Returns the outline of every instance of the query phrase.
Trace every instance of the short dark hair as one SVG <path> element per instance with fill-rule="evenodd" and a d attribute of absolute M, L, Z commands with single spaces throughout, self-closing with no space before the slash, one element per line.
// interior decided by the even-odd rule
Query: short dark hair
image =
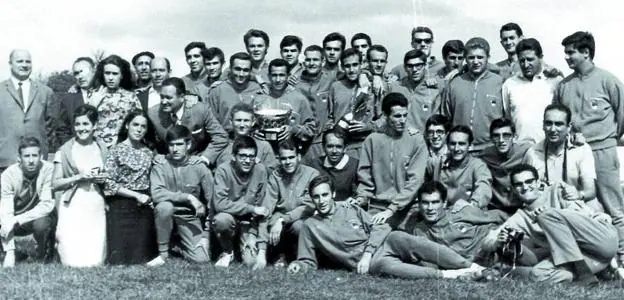
<path fill-rule="evenodd" d="M 327 138 L 329 135 L 333 135 L 343 141 L 343 146 L 345 145 L 346 141 L 345 142 L 345 137 L 340 131 L 334 130 L 327 130 L 323 133 L 322 138 L 322 145 L 325 146 L 327 142 Z"/>
<path fill-rule="evenodd" d="M 509 23 L 507 23 L 502 26 L 499 31 L 499 36 L 502 35 L 502 32 L 507 31 L 515 31 L 518 37 L 523 36 L 523 32 L 521 28 L 518 24 L 511 22 Z"/>
<path fill-rule="evenodd" d="M 421 199 L 423 194 L 432 194 L 437 192 L 440 196 L 442 200 L 442 201 L 446 201 L 447 195 L 447 189 L 441 182 L 433 180 L 435 181 L 427 181 L 422 184 L 417 191 L 416 196 L 417 194 L 417 199 Z"/>
<path fill-rule="evenodd" d="M 322 42 L 323 49 L 326 45 L 326 43 L 334 41 L 338 41 L 341 42 L 341 50 L 342 52 L 345 48 L 346 44 L 346 38 L 341 34 L 337 32 L 332 32 L 324 37 L 324 38 Z"/>
<path fill-rule="evenodd" d="M 569 125 L 571 122 L 572 113 L 569 107 L 563 104 L 558 103 L 554 103 L 549 105 L 544 109 L 543 119 L 545 119 L 546 112 L 550 111 L 551 110 L 555 110 L 563 112 L 566 114 L 566 120 L 567 124 L 565 125 Z"/>
<path fill-rule="evenodd" d="M 253 37 L 260 38 L 262 38 L 265 43 L 267 48 L 269 47 L 270 41 L 268 34 L 264 31 L 257 29 L 249 29 L 245 34 L 243 37 L 244 43 L 247 48 L 248 44 L 248 40 Z"/>
<path fill-rule="evenodd" d="M 442 50 L 442 58 L 446 58 L 448 54 L 452 52 L 455 53 L 462 53 L 462 55 L 465 51 L 465 48 L 464 43 L 460 40 L 449 40 L 443 45 Z"/>
<path fill-rule="evenodd" d="M 543 53 L 542 48 L 540 44 L 536 39 L 532 38 L 528 38 L 521 40 L 516 46 L 516 53 L 520 53 L 523 51 L 531 50 L 534 51 L 537 57 L 541 58 L 543 57 Z"/>
<path fill-rule="evenodd" d="M 132 61 L 131 59 L 132 65 L 136 65 L 136 61 L 142 56 L 147 56 L 151 58 L 149 59 L 154 59 L 155 55 L 152 52 L 148 51 L 142 51 L 133 56 Z"/>
<path fill-rule="evenodd" d="M 271 60 L 269 64 L 268 71 L 269 75 L 272 74 L 272 69 L 275 67 L 285 67 L 287 73 L 290 72 L 290 68 L 288 64 L 285 59 L 280 58 L 276 58 L 276 59 Z"/>
<path fill-rule="evenodd" d="M 232 150 L 232 154 L 236 155 L 242 149 L 253 149 L 257 152 L 257 145 L 256 141 L 252 138 L 248 136 L 237 136 L 234 141 L 233 143 Z"/>
<path fill-rule="evenodd" d="M 307 46 L 303 52 L 304 54 L 307 52 L 320 52 L 323 57 L 324 57 L 325 53 L 324 49 L 321 46 L 317 45 L 309 45 L 311 46 Z"/>
<path fill-rule="evenodd" d="M 498 118 L 492 121 L 490 125 L 489 130 L 490 135 L 492 135 L 495 130 L 500 128 L 509 127 L 514 135 L 516 132 L 516 127 L 512 120 L 504 117 L 500 118 Z"/>
<path fill-rule="evenodd" d="M 97 123 L 98 119 L 98 112 L 96 108 L 90 105 L 86 104 L 85 104 L 76 108 L 73 115 L 73 119 L 74 123 L 77 118 L 85 115 L 94 126 Z"/>
<path fill-rule="evenodd" d="M 382 100 L 382 109 L 383 113 L 387 116 L 390 115 L 394 106 L 408 107 L 408 100 L 403 94 L 396 92 L 386 94 Z"/>
<path fill-rule="evenodd" d="M 434 37 L 432 30 L 428 27 L 424 26 L 419 26 L 412 29 L 410 39 L 413 40 L 415 34 L 421 32 L 430 34 L 432 38 L 433 41 Z"/>
<path fill-rule="evenodd" d="M 75 64 L 82 61 L 89 63 L 93 69 L 95 67 L 95 63 L 93 59 L 89 57 L 79 57 L 72 63 Z"/>
<path fill-rule="evenodd" d="M 232 107 L 230 111 L 230 115 L 232 116 L 237 112 L 244 112 L 249 113 L 253 115 L 254 114 L 254 110 L 251 104 L 250 104 L 243 102 L 238 102 Z"/>
<path fill-rule="evenodd" d="M 361 33 L 356 33 L 351 39 L 351 46 L 354 47 L 353 43 L 357 40 L 362 39 L 366 40 L 368 45 L 370 46 L 372 45 L 372 41 L 369 35 L 365 33 L 363 33 L 359 32 Z"/>
<path fill-rule="evenodd" d="M 588 49 L 590 58 L 593 59 L 595 52 L 595 41 L 593 35 L 589 32 L 578 31 L 568 36 L 562 40 L 562 46 L 572 45 L 575 49 L 579 50 Z"/>
<path fill-rule="evenodd" d="M 465 51 L 467 51 L 477 49 L 481 49 L 485 51 L 487 56 L 491 55 L 490 54 L 490 46 L 488 42 L 483 38 L 479 37 L 475 37 L 468 40 L 465 45 Z"/>
<path fill-rule="evenodd" d="M 527 171 L 531 172 L 535 179 L 538 180 L 539 178 L 539 174 L 537 170 L 534 166 L 527 164 L 523 163 L 514 167 L 510 170 L 509 177 L 512 184 L 513 182 L 513 177 L 518 174 Z"/>
<path fill-rule="evenodd" d="M 174 125 L 168 129 L 165 135 L 165 139 L 166 143 L 169 143 L 176 140 L 182 139 L 186 142 L 188 142 L 192 140 L 192 134 L 190 130 L 190 129 L 185 126 L 181 125 Z"/>
<path fill-rule="evenodd" d="M 211 60 L 215 58 L 216 57 L 218 57 L 220 62 L 223 64 L 225 61 L 225 57 L 223 52 L 220 48 L 216 47 L 211 47 L 202 50 L 202 56 L 204 60 Z"/>
<path fill-rule="evenodd" d="M 280 43 L 280 49 L 284 48 L 285 47 L 294 45 L 299 51 L 301 51 L 303 46 L 303 43 L 300 37 L 293 35 L 287 35 L 285 36 L 284 36 Z"/>
<path fill-rule="evenodd" d="M 452 125 L 451 121 L 447 116 L 440 114 L 434 114 L 429 117 L 426 121 L 425 126 L 425 131 L 431 126 L 443 126 L 445 131 L 449 131 Z"/>
<path fill-rule="evenodd" d="M 370 56 L 372 51 L 381 52 L 386 54 L 386 57 L 388 57 L 388 52 L 386 48 L 382 45 L 376 44 L 375 45 L 371 45 L 367 51 L 366 56 L 368 60 L 370 60 Z"/>
<path fill-rule="evenodd" d="M 229 60 L 230 68 L 234 65 L 234 62 L 236 59 L 241 60 L 251 61 L 251 57 L 248 53 L 244 52 L 238 52 L 231 56 Z"/>
<path fill-rule="evenodd" d="M 293 140 L 289 138 L 281 141 L 278 144 L 278 148 L 277 146 L 278 151 L 277 153 L 279 156 L 279 150 L 285 150 L 294 151 L 299 154 L 299 150 L 297 146 Z"/>
<path fill-rule="evenodd" d="M 418 58 L 422 59 L 426 64 L 427 62 L 427 54 L 424 52 L 420 50 L 415 50 L 415 49 L 407 52 L 405 53 L 403 61 L 404 65 L 406 65 L 409 60 L 413 59 Z"/>
<path fill-rule="evenodd" d="M 361 55 L 353 48 L 349 48 L 345 50 L 341 53 L 341 54 L 340 60 L 341 64 L 344 64 L 344 60 L 346 60 L 346 58 L 353 56 L 357 56 L 358 58 L 358 60 L 361 64 Z"/>
<path fill-rule="evenodd" d="M 199 48 L 201 52 L 202 51 L 205 49 L 206 49 L 206 44 L 203 42 L 202 42 L 195 41 L 191 42 L 184 47 L 184 51 L 185 57 L 190 50 L 194 48 Z"/>
<path fill-rule="evenodd" d="M 470 144 L 472 144 L 474 139 L 474 136 L 472 131 L 468 126 L 462 125 L 456 125 L 450 129 L 447 136 L 447 143 L 450 141 L 450 137 L 452 133 L 457 132 L 463 133 L 468 135 L 469 143 Z"/>
<path fill-rule="evenodd" d="M 18 154 L 20 155 L 22 154 L 22 150 L 29 147 L 35 147 L 39 148 L 39 152 L 41 155 L 41 142 L 36 137 L 30 136 L 26 136 L 21 138 L 20 139 L 18 147 Z"/>
<path fill-rule="evenodd" d="M 323 184 L 328 184 L 332 193 L 335 191 L 333 181 L 328 176 L 324 175 L 318 175 L 311 180 L 308 186 L 308 191 L 311 197 L 312 195 L 312 191 L 317 187 Z"/>
<path fill-rule="evenodd" d="M 176 89 L 176 94 L 179 95 L 184 95 L 186 92 L 186 88 L 185 84 L 183 80 L 177 77 L 170 77 L 162 81 L 162 86 L 168 86 L 170 85 L 175 87 Z"/>

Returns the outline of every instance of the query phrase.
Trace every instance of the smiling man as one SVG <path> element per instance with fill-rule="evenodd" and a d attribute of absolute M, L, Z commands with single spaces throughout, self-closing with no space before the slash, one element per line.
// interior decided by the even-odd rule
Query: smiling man
<path fill-rule="evenodd" d="M 429 156 L 429 160 L 440 160 L 444 161 L 447 157 L 448 153 L 448 149 L 446 142 L 448 132 L 451 128 L 451 123 L 447 116 L 436 114 L 431 116 L 430 116 L 425 125 L 425 139 L 427 143 L 428 152 Z"/>
<path fill-rule="evenodd" d="M 92 92 L 92 81 L 95 70 L 95 64 L 92 58 L 88 57 L 79 57 L 74 62 L 72 66 L 72 72 L 77 84 L 73 86 L 76 91 L 68 92 L 60 96 L 59 106 L 59 115 L 57 120 L 56 131 L 57 144 L 62 145 L 63 144 L 73 137 L 73 114 L 76 108 L 85 104 Z"/>
<path fill-rule="evenodd" d="M 206 80 L 208 75 L 204 63 L 204 59 L 202 55 L 202 51 L 207 48 L 204 42 L 190 42 L 184 49 L 185 58 L 191 72 L 182 78 L 184 81 L 185 85 L 189 91 L 193 89 L 194 86 L 201 83 Z"/>
<path fill-rule="evenodd" d="M 502 26 L 499 31 L 500 39 L 500 44 L 504 49 L 507 54 L 508 58 L 495 64 L 500 68 L 500 75 L 505 79 L 510 77 L 514 75 L 520 71 L 518 63 L 518 52 L 516 49 L 517 44 L 523 39 L 523 32 L 521 28 L 518 24 L 514 23 L 507 23 Z"/>
<path fill-rule="evenodd" d="M 268 50 L 270 41 L 267 33 L 261 30 L 255 29 L 251 29 L 242 37 L 247 51 L 251 59 L 251 76 L 258 84 L 264 88 L 269 82 L 269 77 L 268 70 L 269 64 L 266 59 L 266 55 Z"/>
<path fill-rule="evenodd" d="M 304 68 L 302 64 L 299 60 L 299 57 L 302 51 L 303 43 L 300 37 L 292 35 L 287 35 L 281 40 L 280 45 L 280 54 L 281 58 L 287 62 L 289 70 L 289 82 L 292 82 L 296 84 Z"/>
<path fill-rule="evenodd" d="M 431 55 L 431 50 L 434 42 L 434 38 L 432 30 L 429 27 L 419 26 L 412 29 L 411 34 L 411 45 L 414 50 L 419 50 L 425 53 L 427 57 L 426 64 L 426 71 L 434 75 L 439 69 L 444 67 L 444 63 L 432 56 Z M 406 67 L 402 64 L 394 67 L 390 72 L 390 81 L 400 80 L 408 75 L 405 68 Z"/>
<path fill-rule="evenodd" d="M 137 54 L 132 58 L 131 62 L 135 69 L 137 77 L 136 82 L 135 92 L 139 93 L 140 92 L 148 88 L 151 84 L 151 71 L 150 73 L 151 60 L 155 57 L 153 53 L 148 51 L 144 51 Z"/>

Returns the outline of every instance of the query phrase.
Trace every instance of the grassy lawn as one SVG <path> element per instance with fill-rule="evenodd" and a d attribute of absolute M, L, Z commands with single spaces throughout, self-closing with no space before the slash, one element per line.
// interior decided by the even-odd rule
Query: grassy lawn
<path fill-rule="evenodd" d="M 480 283 L 451 280 L 419 280 L 415 281 L 362 276 L 342 271 L 320 271 L 289 276 L 284 269 L 268 268 L 259 272 L 252 272 L 241 266 L 234 266 L 228 269 L 218 269 L 210 265 L 199 265 L 189 264 L 179 259 L 171 259 L 166 266 L 154 268 L 140 266 L 124 267 L 106 267 L 86 269 L 72 269 L 56 264 L 45 265 L 28 261 L 18 263 L 14 269 L 0 269 L 0 298 L 5 299 L 188 299 L 543 299 L 622 299 L 624 292 L 623 282 L 604 282 L 594 286 L 537 284 L 525 281 L 505 280 L 496 282 Z"/>

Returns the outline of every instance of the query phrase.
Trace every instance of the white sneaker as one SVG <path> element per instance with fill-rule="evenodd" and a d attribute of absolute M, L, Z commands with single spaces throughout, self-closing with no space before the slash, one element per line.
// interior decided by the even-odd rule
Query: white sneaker
<path fill-rule="evenodd" d="M 11 268 L 15 266 L 15 262 L 16 260 L 14 251 L 7 251 L 3 262 L 3 267 L 6 268 Z"/>
<path fill-rule="evenodd" d="M 218 260 L 215 264 L 216 267 L 222 267 L 226 268 L 230 265 L 234 258 L 233 252 L 229 252 L 231 253 L 223 253 L 221 254 L 219 259 Z"/>
<path fill-rule="evenodd" d="M 165 259 L 161 256 L 160 255 L 158 256 L 152 260 L 146 263 L 147 266 L 152 267 L 156 267 L 161 266 L 165 264 Z"/>

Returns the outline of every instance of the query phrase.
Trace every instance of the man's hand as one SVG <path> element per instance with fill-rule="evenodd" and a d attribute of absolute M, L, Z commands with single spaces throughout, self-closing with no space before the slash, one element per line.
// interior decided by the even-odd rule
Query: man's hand
<path fill-rule="evenodd" d="M 361 89 L 365 89 L 367 90 L 371 87 L 371 83 L 366 75 L 367 74 L 360 74 L 358 78 L 358 84 Z"/>
<path fill-rule="evenodd" d="M 584 136 L 581 132 L 573 132 L 575 133 L 571 133 L 570 140 L 571 143 L 576 146 L 581 146 L 586 143 L 586 140 Z"/>
<path fill-rule="evenodd" d="M 254 130 L 252 134 L 254 139 L 255 138 L 259 140 L 265 141 L 266 139 L 265 134 L 259 130 Z"/>
<path fill-rule="evenodd" d="M 138 193 L 137 194 L 135 198 L 140 205 L 147 205 L 151 204 L 151 197 L 147 195 Z"/>
<path fill-rule="evenodd" d="M 256 262 L 254 264 L 252 268 L 252 270 L 257 270 L 265 268 L 267 264 L 266 258 L 264 252 L 262 255 L 259 253 L 256 258 Z"/>
<path fill-rule="evenodd" d="M 0 228 L 0 236 L 3 238 L 7 238 L 9 235 L 15 228 L 17 224 L 17 221 L 13 218 L 11 218 L 6 221 L 7 222 L 2 222 L 2 226 Z"/>
<path fill-rule="evenodd" d="M 255 206 L 253 210 L 252 214 L 256 216 L 264 216 L 262 217 L 268 216 L 269 212 L 267 208 L 265 207 L 259 206 Z"/>
<path fill-rule="evenodd" d="M 364 274 L 368 273 L 370 267 L 370 263 L 372 256 L 372 254 L 368 252 L 365 252 L 357 265 L 357 273 L 360 274 Z"/>
<path fill-rule="evenodd" d="M 347 203 L 351 205 L 360 206 L 362 206 L 364 201 L 361 197 L 353 198 L 354 197 L 349 197 L 344 201 Z"/>
<path fill-rule="evenodd" d="M 508 237 L 509 237 L 507 228 L 502 228 L 504 229 L 500 230 L 497 236 L 496 242 L 496 246 L 497 248 L 501 248 L 507 241 Z"/>
<path fill-rule="evenodd" d="M 608 214 L 604 213 L 599 213 L 592 218 L 598 221 L 598 222 L 602 222 L 608 224 L 612 224 L 612 219 Z"/>
<path fill-rule="evenodd" d="M 301 265 L 296 261 L 292 261 L 294 262 L 291 262 L 287 269 L 288 273 L 293 274 L 295 274 L 301 271 L 302 269 Z"/>
<path fill-rule="evenodd" d="M 381 224 L 386 223 L 386 222 L 394 213 L 390 210 L 385 210 L 383 211 L 378 213 L 373 216 L 372 220 L 373 224 Z"/>
<path fill-rule="evenodd" d="M 581 196 L 579 191 L 573 186 L 569 184 L 562 182 L 560 187 L 563 198 L 568 201 L 573 201 L 580 200 Z"/>
<path fill-rule="evenodd" d="M 537 208 L 532 211 L 528 212 L 528 214 L 531 218 L 535 220 L 540 214 L 544 212 L 547 208 L 546 206 L 542 206 L 542 207 Z"/>
<path fill-rule="evenodd" d="M 458 199 L 453 206 L 452 211 L 454 213 L 458 212 L 466 206 L 470 205 L 471 204 L 467 201 L 463 199 Z"/>
<path fill-rule="evenodd" d="M 335 123 L 333 121 L 329 120 L 324 126 L 323 124 L 323 132 L 332 130 L 335 126 Z"/>
<path fill-rule="evenodd" d="M 209 167 L 211 163 L 209 159 L 202 155 L 197 156 L 200 158 L 205 165 Z"/>
<path fill-rule="evenodd" d="M 270 92 L 269 85 L 266 83 L 262 83 L 261 85 L 260 83 L 262 93 L 268 95 Z"/>
<path fill-rule="evenodd" d="M 206 213 L 206 209 L 204 205 L 196 197 L 191 194 L 188 194 L 187 199 L 188 199 L 190 204 L 192 205 L 195 210 L 195 212 L 197 217 L 201 217 L 205 215 Z"/>
<path fill-rule="evenodd" d="M 299 80 L 299 76 L 298 76 L 294 74 L 290 75 L 287 81 L 289 85 L 294 86 L 298 84 Z"/>
<path fill-rule="evenodd" d="M 348 130 L 351 133 L 356 133 L 365 132 L 370 130 L 370 126 L 366 123 L 360 121 L 354 120 L 352 120 L 349 125 Z"/>
<path fill-rule="evenodd" d="M 384 93 L 385 93 L 385 86 L 383 78 L 377 75 L 375 75 L 374 77 L 373 75 L 372 90 L 375 95 L 380 95 Z"/>
<path fill-rule="evenodd" d="M 271 228 L 270 234 L 269 237 L 269 243 L 274 246 L 278 244 L 283 230 L 283 219 L 281 218 L 276 221 Z"/>
<path fill-rule="evenodd" d="M 280 141 L 285 140 L 290 138 L 292 134 L 292 127 L 288 125 L 283 125 L 280 127 L 280 131 L 278 134 L 278 141 Z"/>

